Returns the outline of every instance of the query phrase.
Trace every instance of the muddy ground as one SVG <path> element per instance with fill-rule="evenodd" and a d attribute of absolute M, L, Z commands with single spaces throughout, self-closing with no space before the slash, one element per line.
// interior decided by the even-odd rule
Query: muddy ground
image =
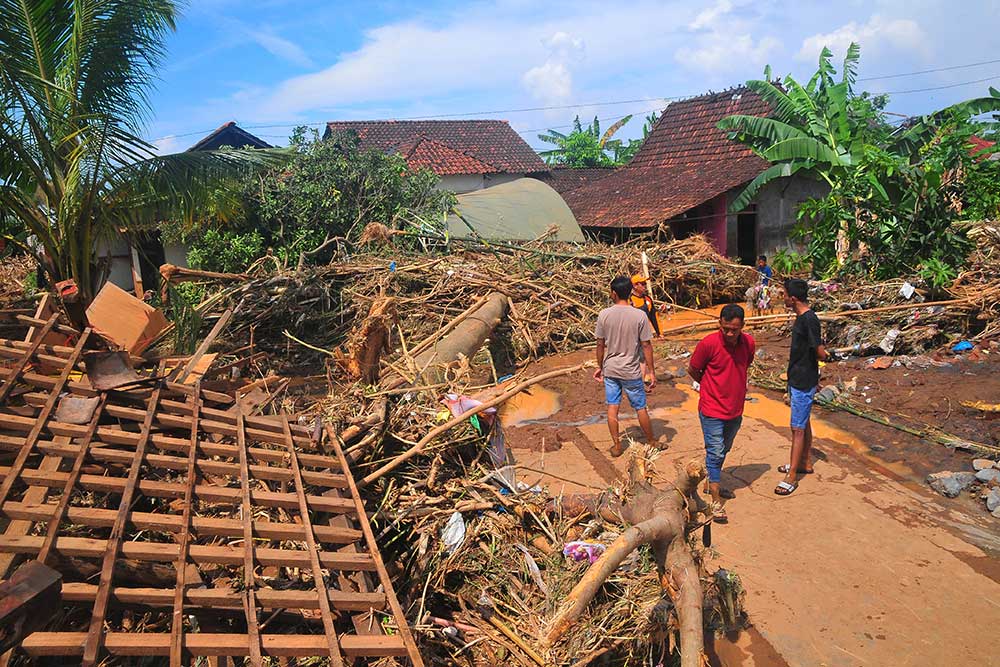
<path fill-rule="evenodd" d="M 789 499 L 772 494 L 789 447 L 788 411 L 779 393 L 752 388 L 743 426 L 722 478 L 737 495 L 726 505 L 732 523 L 714 531 L 718 565 L 734 568 L 743 578 L 753 630 L 712 642 L 716 665 L 849 665 L 1000 664 L 996 652 L 978 642 L 980 629 L 998 626 L 1000 616 L 1000 521 L 987 514 L 978 488 L 952 501 L 930 491 L 923 479 L 930 471 L 971 469 L 972 454 L 947 448 L 849 414 L 816 409 L 816 470 Z M 622 473 L 626 459 L 609 457 L 602 388 L 586 372 L 557 379 L 504 409 L 507 433 L 526 482 L 547 484 L 552 492 L 586 492 L 607 488 Z M 987 400 L 1000 395 L 995 354 L 980 361 L 957 360 L 950 368 L 872 370 L 863 358 L 830 364 L 824 371 L 826 383 L 858 377 L 859 390 L 868 385 L 869 409 L 890 411 L 983 443 L 997 444 L 999 422 L 959 406 L 961 400 Z M 659 384 L 649 398 L 655 431 L 668 445 L 658 466 L 669 477 L 672 464 L 703 456 L 696 395 L 687 376 L 680 372 L 699 334 L 656 343 Z M 768 366 L 787 355 L 787 343 L 779 331 L 754 331 Z M 528 369 L 529 375 L 588 359 L 594 352 L 587 350 L 542 360 Z M 635 435 L 640 434 L 629 410 L 623 406 L 624 425 Z"/>

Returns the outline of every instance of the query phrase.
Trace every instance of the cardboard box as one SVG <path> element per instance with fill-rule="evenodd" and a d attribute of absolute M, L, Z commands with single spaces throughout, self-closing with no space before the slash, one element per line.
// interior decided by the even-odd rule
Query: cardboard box
<path fill-rule="evenodd" d="M 169 324 L 163 313 L 109 282 L 104 285 L 87 310 L 87 318 L 94 331 L 115 345 L 137 356 L 147 349 L 157 335 Z"/>

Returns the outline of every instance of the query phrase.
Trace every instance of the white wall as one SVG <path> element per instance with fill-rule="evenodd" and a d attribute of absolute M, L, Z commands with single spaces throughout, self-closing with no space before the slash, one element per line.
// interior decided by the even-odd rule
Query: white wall
<path fill-rule="evenodd" d="M 116 238 L 112 243 L 102 242 L 98 245 L 96 254 L 100 258 L 111 257 L 109 281 L 128 292 L 134 289 L 134 283 L 132 275 L 130 249 L 123 238 Z"/>
<path fill-rule="evenodd" d="M 448 175 L 442 176 L 437 186 L 438 189 L 451 191 L 460 194 L 470 192 L 513 181 L 524 177 L 525 174 L 503 173 L 505 174 L 470 174 Z"/>

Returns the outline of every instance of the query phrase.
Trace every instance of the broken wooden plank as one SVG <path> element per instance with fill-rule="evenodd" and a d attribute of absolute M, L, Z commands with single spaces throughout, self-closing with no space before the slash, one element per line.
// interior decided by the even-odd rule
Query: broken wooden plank
<path fill-rule="evenodd" d="M 19 644 L 25 637 L 46 624 L 60 609 L 61 597 L 62 575 L 55 570 L 36 561 L 25 564 L 17 570 L 9 580 L 0 583 L 0 652 L 5 652 Z"/>

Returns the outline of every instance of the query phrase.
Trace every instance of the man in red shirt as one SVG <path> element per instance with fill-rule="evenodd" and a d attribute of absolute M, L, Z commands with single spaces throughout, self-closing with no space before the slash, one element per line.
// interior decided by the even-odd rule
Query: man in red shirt
<path fill-rule="evenodd" d="M 755 343 L 752 337 L 742 332 L 745 316 L 743 308 L 735 304 L 728 304 L 720 312 L 719 330 L 699 342 L 690 360 L 688 372 L 695 381 L 700 383 L 699 414 L 705 444 L 709 491 L 716 506 L 715 522 L 726 523 L 728 519 L 722 504 L 722 498 L 733 498 L 732 492 L 721 488 L 721 469 L 741 424 L 748 382 L 748 369 L 755 355 Z"/>

